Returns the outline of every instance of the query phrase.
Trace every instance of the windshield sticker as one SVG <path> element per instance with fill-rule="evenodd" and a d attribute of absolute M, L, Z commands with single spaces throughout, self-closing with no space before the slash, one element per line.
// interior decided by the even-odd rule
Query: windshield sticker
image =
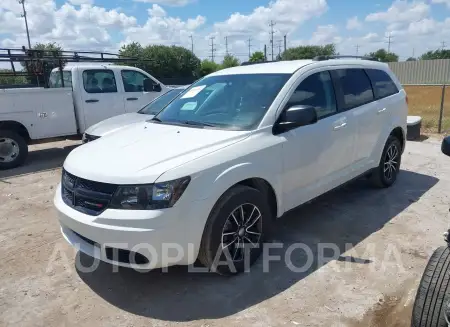
<path fill-rule="evenodd" d="M 188 102 L 183 105 L 183 107 L 179 110 L 183 110 L 190 111 L 195 110 L 197 106 L 197 102 Z"/>
<path fill-rule="evenodd" d="M 206 87 L 206 85 L 201 85 L 203 86 L 197 86 L 192 88 L 181 97 L 181 99 L 185 99 L 192 98 L 194 97 Z"/>

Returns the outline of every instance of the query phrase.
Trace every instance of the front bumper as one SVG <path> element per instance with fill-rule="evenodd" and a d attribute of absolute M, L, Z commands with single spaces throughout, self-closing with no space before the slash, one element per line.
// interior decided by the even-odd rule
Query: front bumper
<path fill-rule="evenodd" d="M 90 256 L 115 265 L 140 269 L 150 269 L 166 267 L 173 265 L 188 265 L 194 263 L 197 257 L 203 231 L 211 206 L 207 200 L 199 201 L 183 206 L 177 205 L 169 209 L 141 211 L 108 209 L 98 216 L 91 216 L 75 210 L 64 203 L 61 194 L 61 185 L 58 185 L 54 199 L 54 204 L 57 210 L 63 236 L 70 244 L 80 251 Z M 133 259 L 126 261 L 123 257 L 124 251 L 138 254 L 145 257 L 148 262 Z M 113 248 L 114 255 L 110 255 Z"/>

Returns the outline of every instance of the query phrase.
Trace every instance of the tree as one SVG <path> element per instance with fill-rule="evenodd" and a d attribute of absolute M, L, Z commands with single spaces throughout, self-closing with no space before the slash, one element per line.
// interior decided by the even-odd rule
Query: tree
<path fill-rule="evenodd" d="M 257 51 L 252 54 L 249 60 L 251 62 L 261 62 L 265 61 L 265 57 L 263 52 L 261 51 Z"/>
<path fill-rule="evenodd" d="M 378 51 L 372 52 L 365 56 L 376 58 L 380 61 L 383 62 L 398 62 L 399 58 L 400 57 L 396 54 L 392 52 L 388 52 L 384 49 L 379 49 Z"/>
<path fill-rule="evenodd" d="M 409 57 L 406 61 L 417 61 L 417 59 L 413 57 Z"/>
<path fill-rule="evenodd" d="M 301 46 L 287 49 L 282 55 L 280 59 L 285 60 L 311 59 L 317 56 L 330 56 L 336 54 L 335 44 L 328 44 L 323 46 Z"/>
<path fill-rule="evenodd" d="M 231 55 L 227 54 L 224 58 L 222 64 L 222 68 L 228 68 L 238 66 L 240 65 L 240 63 L 239 59 Z"/>
<path fill-rule="evenodd" d="M 450 59 L 450 50 L 440 49 L 439 50 L 431 51 L 429 51 L 424 54 L 420 57 L 421 60 L 425 60 L 444 59 Z"/>
<path fill-rule="evenodd" d="M 25 62 L 21 62 L 21 64 L 30 75 L 27 79 L 30 83 L 34 83 L 38 84 L 42 86 L 47 82 L 50 74 L 53 69 L 59 67 L 59 59 L 39 59 L 37 55 L 36 60 L 33 60 Z M 33 46 L 31 50 L 42 50 L 41 54 L 44 56 L 60 56 L 63 50 L 61 46 L 54 42 L 45 44 L 43 43 L 38 43 Z M 61 63 L 63 68 L 66 62 L 62 59 Z"/>
<path fill-rule="evenodd" d="M 119 50 L 119 54 L 126 57 L 131 57 L 141 59 L 146 59 L 133 64 L 147 72 L 148 72 L 157 78 L 197 78 L 201 63 L 200 59 L 194 55 L 191 51 L 179 46 L 150 45 L 143 48 L 138 42 L 134 42 L 127 45 L 125 45 Z"/>
<path fill-rule="evenodd" d="M 12 70 L 8 69 L 0 69 L 0 85 L 21 85 L 26 83 L 27 82 L 25 77 L 23 76 L 2 76 L 2 73 L 12 73 Z"/>
<path fill-rule="evenodd" d="M 210 74 L 221 69 L 220 65 L 212 61 L 206 59 L 201 62 L 200 75 L 202 77 Z"/>

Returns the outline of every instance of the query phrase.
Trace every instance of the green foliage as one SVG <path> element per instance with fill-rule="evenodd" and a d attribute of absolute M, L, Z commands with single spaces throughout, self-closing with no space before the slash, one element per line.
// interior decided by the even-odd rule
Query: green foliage
<path fill-rule="evenodd" d="M 365 56 L 367 56 L 372 57 L 377 59 L 382 62 L 398 62 L 399 58 L 400 57 L 396 54 L 392 52 L 388 52 L 384 49 L 379 49 L 378 51 L 372 52 Z"/>
<path fill-rule="evenodd" d="M 222 63 L 222 68 L 226 68 L 235 67 L 240 65 L 240 63 L 239 59 L 229 54 L 225 56 Z"/>
<path fill-rule="evenodd" d="M 148 72 L 157 78 L 187 78 L 191 77 L 196 78 L 200 69 L 201 62 L 191 51 L 179 46 L 150 45 L 143 48 L 138 42 L 134 42 L 124 46 L 119 51 L 119 55 L 141 59 L 149 60 L 151 61 L 143 61 L 133 62 L 134 65 Z"/>
<path fill-rule="evenodd" d="M 252 54 L 249 60 L 251 62 L 260 62 L 265 61 L 265 57 L 263 52 L 261 51 L 257 51 Z"/>
<path fill-rule="evenodd" d="M 406 61 L 417 61 L 417 59 L 413 57 L 409 57 Z"/>
<path fill-rule="evenodd" d="M 2 76 L 2 73 L 8 73 L 13 71 L 9 69 L 0 69 L 0 85 L 19 85 L 26 84 L 26 78 L 22 76 Z"/>
<path fill-rule="evenodd" d="M 221 66 L 218 64 L 209 60 L 206 59 L 201 62 L 200 73 L 200 77 L 202 77 L 210 74 L 221 69 Z"/>
<path fill-rule="evenodd" d="M 301 46 L 287 49 L 282 55 L 280 59 L 285 60 L 311 59 L 317 56 L 326 56 L 335 55 L 336 53 L 335 44 L 328 44 L 323 46 Z"/>
<path fill-rule="evenodd" d="M 421 60 L 425 60 L 444 59 L 450 59 L 450 50 L 440 49 L 441 50 L 429 51 L 427 52 L 420 57 Z"/>

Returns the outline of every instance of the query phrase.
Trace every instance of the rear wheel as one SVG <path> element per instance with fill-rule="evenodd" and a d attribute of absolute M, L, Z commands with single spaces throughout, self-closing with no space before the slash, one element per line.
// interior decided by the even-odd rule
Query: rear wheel
<path fill-rule="evenodd" d="M 398 174 L 400 170 L 401 158 L 401 144 L 397 137 L 391 135 L 386 142 L 379 164 L 379 166 L 372 171 L 371 178 L 372 183 L 377 187 L 384 188 L 389 187 L 395 183 Z"/>
<path fill-rule="evenodd" d="M 9 169 L 14 168 L 21 165 L 25 160 L 28 154 L 28 148 L 25 139 L 14 131 L 4 130 L 6 131 L 0 131 L 0 169 Z"/>
<path fill-rule="evenodd" d="M 236 274 L 244 271 L 252 265 L 259 257 L 262 251 L 263 242 L 269 222 L 272 218 L 270 209 L 262 193 L 254 188 L 238 185 L 227 191 L 218 201 L 211 212 L 207 222 L 201 244 L 199 255 L 200 262 L 214 272 L 226 275 Z"/>
<path fill-rule="evenodd" d="M 448 246 L 442 246 L 434 252 L 427 265 L 419 285 L 414 305 L 412 319 L 412 327 L 448 327 L 446 320 L 446 313 L 448 313 L 448 304 L 450 300 L 449 286 L 450 284 L 450 250 Z"/>

